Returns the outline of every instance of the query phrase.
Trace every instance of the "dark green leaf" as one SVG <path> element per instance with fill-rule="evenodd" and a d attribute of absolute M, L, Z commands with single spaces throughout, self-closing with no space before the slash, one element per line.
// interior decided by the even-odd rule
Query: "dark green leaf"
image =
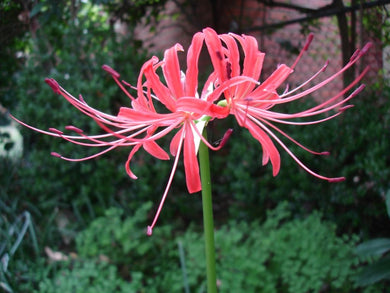
<path fill-rule="evenodd" d="M 388 238 L 378 238 L 376 239 L 370 240 L 363 243 L 357 246 L 356 251 L 357 254 L 361 256 L 379 256 L 385 253 L 390 250 L 390 239 Z"/>
<path fill-rule="evenodd" d="M 357 283 L 360 286 L 364 286 L 376 283 L 377 282 L 386 279 L 390 279 L 390 256 L 388 256 L 369 266 L 363 270 Z"/>
<path fill-rule="evenodd" d="M 31 18 L 38 14 L 41 10 L 44 4 L 45 3 L 39 3 L 33 7 L 30 13 L 29 17 Z"/>
<path fill-rule="evenodd" d="M 385 198 L 387 212 L 390 219 L 390 190 L 389 190 L 386 195 L 386 200 Z"/>

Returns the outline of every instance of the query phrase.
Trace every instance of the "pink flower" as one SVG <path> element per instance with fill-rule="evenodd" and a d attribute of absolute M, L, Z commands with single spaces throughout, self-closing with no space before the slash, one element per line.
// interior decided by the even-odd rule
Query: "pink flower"
<path fill-rule="evenodd" d="M 360 81 L 369 68 L 367 68 L 349 85 L 334 96 L 313 107 L 301 112 L 291 114 L 272 111 L 275 105 L 292 102 L 307 96 L 339 77 L 349 68 L 354 65 L 361 56 L 366 53 L 371 44 L 367 44 L 362 50 L 357 50 L 348 63 L 341 70 L 313 86 L 306 86 L 321 74 L 327 66 L 327 62 L 322 68 L 306 81 L 296 88 L 291 90 L 286 89 L 283 93 L 279 94 L 277 90 L 293 71 L 302 55 L 308 48 L 313 36 L 309 36 L 306 44 L 294 63 L 291 67 L 281 64 L 263 83 L 253 82 L 259 79 L 265 54 L 259 51 L 256 39 L 250 36 L 232 34 L 224 34 L 218 35 L 213 29 L 207 28 L 203 30 L 205 36 L 205 40 L 212 62 L 216 76 L 217 83 L 222 85 L 229 80 L 240 76 L 249 78 L 246 82 L 224 89 L 225 100 L 218 103 L 226 106 L 229 110 L 230 114 L 234 115 L 239 125 L 247 128 L 255 139 L 261 144 L 263 151 L 262 164 L 267 164 L 270 160 L 273 167 L 273 176 L 277 175 L 280 169 L 280 155 L 273 141 L 277 142 L 304 170 L 317 177 L 333 182 L 344 180 L 344 177 L 332 178 L 325 177 L 314 172 L 301 162 L 275 133 L 277 132 L 302 148 L 314 154 L 327 156 L 328 152 L 314 152 L 305 147 L 277 127 L 275 123 L 295 125 L 306 125 L 319 123 L 334 118 L 352 105 L 344 105 L 358 94 L 365 86 L 360 86 L 347 97 L 344 95 L 349 91 Z M 293 121 L 297 118 L 309 118 L 332 111 L 336 109 L 336 113 L 330 114 L 324 118 L 313 118 L 308 121 L 302 122 Z M 240 65 L 240 55 L 237 43 L 241 46 L 244 55 L 242 69 Z"/>
<path fill-rule="evenodd" d="M 104 70 L 108 72 L 131 101 L 131 107 L 121 107 L 117 116 L 107 114 L 89 106 L 82 97 L 76 98 L 69 93 L 53 79 L 45 79 L 55 93 L 61 95 L 76 108 L 86 115 L 91 117 L 107 133 L 96 135 L 87 135 L 78 127 L 71 125 L 64 127 L 73 134 L 66 134 L 62 131 L 55 128 L 50 128 L 46 131 L 31 126 L 13 117 L 19 123 L 36 131 L 49 135 L 61 138 L 72 143 L 88 147 L 106 148 L 93 155 L 82 158 L 71 158 L 52 152 L 53 156 L 69 161 L 82 161 L 95 158 L 118 147 L 132 147 L 125 165 L 126 171 L 131 178 L 137 179 L 130 167 L 130 162 L 134 155 L 141 147 L 152 156 L 162 160 L 168 160 L 169 156 L 155 141 L 177 129 L 170 143 L 170 152 L 175 158 L 170 176 L 155 217 L 147 232 L 151 235 L 171 185 L 181 152 L 183 153 L 186 183 L 189 192 L 193 193 L 201 190 L 197 149 L 201 140 L 210 148 L 214 150 L 221 148 L 232 131 L 227 131 L 219 147 L 212 147 L 202 136 L 202 129 L 209 120 L 218 117 L 225 117 L 226 108 L 212 104 L 207 98 L 211 95 L 215 101 L 219 96 L 209 90 L 213 82 L 213 77 L 205 84 L 199 97 L 198 92 L 198 61 L 204 38 L 202 32 L 194 35 L 192 42 L 187 54 L 187 69 L 185 74 L 180 71 L 177 52 L 183 50 L 179 43 L 165 51 L 163 60 L 159 61 L 157 57 L 153 57 L 142 66 L 136 88 L 119 79 L 121 75 L 107 65 L 102 66 Z M 155 106 L 156 101 L 166 108 L 164 113 L 157 113 Z M 167 85 L 163 84 L 156 72 L 161 67 Z M 243 78 L 239 78 L 226 83 L 226 87 L 237 84 Z M 130 94 L 126 87 L 136 90 L 137 98 Z"/>
<path fill-rule="evenodd" d="M 139 119 L 136 109 L 154 119 L 153 127 L 166 127 L 159 135 L 153 135 L 152 139 L 157 139 L 174 129 L 179 129 L 172 139 L 170 145 L 170 151 L 175 159 L 169 179 L 153 222 L 148 228 L 148 234 L 150 235 L 160 213 L 173 178 L 181 151 L 183 151 L 184 166 L 188 191 L 193 193 L 201 190 L 197 152 L 198 145 L 201 139 L 210 149 L 216 150 L 221 148 L 230 135 L 231 130 L 227 131 L 218 147 L 211 146 L 202 135 L 202 129 L 210 119 L 225 117 L 226 108 L 215 105 L 211 102 L 218 98 L 221 92 L 214 92 L 210 90 L 214 81 L 212 77 L 206 82 L 199 97 L 198 91 L 198 61 L 204 39 L 203 33 L 196 33 L 187 52 L 187 66 L 186 73 L 181 72 L 177 53 L 183 50 L 182 46 L 177 44 L 165 51 L 164 58 L 160 63 L 157 57 L 153 57 L 142 67 L 137 86 L 138 98 L 133 103 L 133 109 L 127 108 L 122 108 L 117 116 L 127 120 Z M 165 107 L 169 114 L 157 114 L 153 105 L 153 101 L 158 101 Z M 166 84 L 161 81 L 156 71 L 161 68 Z M 234 85 L 244 79 L 240 78 L 227 83 L 226 86 Z M 142 77 L 145 77 L 145 81 L 142 85 Z M 209 100 L 210 96 L 214 98 Z"/>
<path fill-rule="evenodd" d="M 259 141 L 263 149 L 263 164 L 271 161 L 273 168 L 273 176 L 277 175 L 280 169 L 280 155 L 274 144 L 275 140 L 303 168 L 314 176 L 331 181 L 339 181 L 345 178 L 328 178 L 315 173 L 303 164 L 276 135 L 275 131 L 313 154 L 329 154 L 325 152 L 314 152 L 303 146 L 274 125 L 274 123 L 297 125 L 316 124 L 333 118 L 349 107 L 344 105 L 364 88 L 361 85 L 346 98 L 343 96 L 361 80 L 367 69 L 362 72 L 352 83 L 336 95 L 314 107 L 298 113 L 288 114 L 272 111 L 273 106 L 301 99 L 329 83 L 354 64 L 368 49 L 369 45 L 354 54 L 348 64 L 338 72 L 315 85 L 304 89 L 307 85 L 325 70 L 326 65 L 300 86 L 280 94 L 276 90 L 293 71 L 303 52 L 307 50 L 312 36 L 292 66 L 280 65 L 271 76 L 261 84 L 258 81 L 261 72 L 264 54 L 258 50 L 257 42 L 253 37 L 230 34 L 217 35 L 212 29 L 208 28 L 195 34 L 187 53 L 186 72 L 180 70 L 178 52 L 183 51 L 182 45 L 177 44 L 165 51 L 163 60 L 153 57 L 142 65 L 136 87 L 120 79 L 120 74 L 107 65 L 103 66 L 130 100 L 130 107 L 121 107 L 117 116 L 102 112 L 88 105 L 81 95 L 77 98 L 71 95 L 54 80 L 48 78 L 44 81 L 49 84 L 54 92 L 62 96 L 77 109 L 93 119 L 104 130 L 104 134 L 88 135 L 78 127 L 71 125 L 65 126 L 66 133 L 55 128 L 50 128 L 46 131 L 31 126 L 13 117 L 19 123 L 36 131 L 62 139 L 78 145 L 103 149 L 90 156 L 82 158 L 69 158 L 52 151 L 53 156 L 69 161 L 82 161 L 95 158 L 119 147 L 131 147 L 125 166 L 127 174 L 133 179 L 137 178 L 130 168 L 130 163 L 137 151 L 141 148 L 158 159 L 167 160 L 171 157 L 156 141 L 173 132 L 169 148 L 171 155 L 175 157 L 170 175 L 152 224 L 148 227 L 147 234 L 151 235 L 167 196 L 182 152 L 187 188 L 190 194 L 201 190 L 197 152 L 201 140 L 212 150 L 217 150 L 222 147 L 231 133 L 231 129 L 227 131 L 218 147 L 211 146 L 202 135 L 202 131 L 209 120 L 224 118 L 230 114 L 234 115 L 238 123 L 249 130 L 253 137 Z M 214 69 L 198 94 L 198 63 L 201 50 L 204 43 L 206 44 Z M 302 122 L 297 122 L 293 119 L 311 117 L 334 110 L 338 111 L 324 118 Z M 241 69 L 238 43 L 244 52 L 243 68 Z M 160 79 L 158 73 L 161 69 L 164 81 Z M 136 96 L 131 95 L 129 90 L 135 90 Z M 162 114 L 155 110 L 163 108 Z"/>

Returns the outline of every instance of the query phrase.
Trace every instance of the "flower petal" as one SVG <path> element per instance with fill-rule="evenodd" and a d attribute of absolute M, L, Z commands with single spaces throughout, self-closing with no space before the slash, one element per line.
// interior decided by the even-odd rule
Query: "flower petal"
<path fill-rule="evenodd" d="M 178 155 L 177 154 L 180 143 L 181 139 L 182 141 L 182 136 L 183 128 L 181 128 L 174 136 L 171 141 L 170 146 L 170 153 L 174 156 Z"/>
<path fill-rule="evenodd" d="M 204 37 L 203 33 L 196 33 L 193 37 L 192 42 L 188 50 L 187 55 L 187 67 L 185 85 L 185 96 L 191 96 L 195 97 L 197 92 L 198 82 L 198 63 L 199 57 L 203 43 Z"/>
<path fill-rule="evenodd" d="M 280 156 L 279 152 L 270 138 L 261 128 L 256 125 L 251 121 L 247 119 L 244 126 L 248 129 L 254 138 L 259 141 L 259 142 L 262 146 L 263 150 L 263 165 L 265 165 L 268 161 L 268 159 L 270 159 L 273 167 L 273 176 L 276 176 L 279 172 L 281 163 Z"/>
<path fill-rule="evenodd" d="M 169 160 L 169 155 L 154 141 L 148 141 L 144 143 L 143 144 L 143 148 L 150 154 L 158 159 L 163 160 Z"/>
<path fill-rule="evenodd" d="M 155 71 L 154 65 L 150 62 L 149 62 L 145 69 L 144 74 L 147 80 L 147 86 L 151 88 L 154 92 L 162 104 L 164 104 L 171 112 L 175 112 L 176 106 L 175 107 L 176 101 L 172 96 L 172 94 L 168 87 L 165 86 L 161 81 L 159 77 Z"/>
<path fill-rule="evenodd" d="M 212 103 L 199 99 L 191 97 L 182 97 L 177 103 L 177 111 L 181 111 L 189 113 L 194 113 L 198 114 L 199 117 L 205 115 L 210 112 L 209 110 L 212 104 Z M 198 119 L 198 117 L 197 117 L 193 119 Z"/>
<path fill-rule="evenodd" d="M 183 96 L 184 92 L 182 83 L 181 78 L 181 74 L 179 62 L 177 54 L 177 51 L 183 51 L 181 44 L 177 44 L 170 48 L 166 50 L 164 54 L 164 62 L 162 66 L 163 73 L 168 86 L 173 96 L 176 100 Z"/>
<path fill-rule="evenodd" d="M 293 71 L 291 68 L 284 64 L 282 64 L 258 87 L 250 94 L 251 97 L 256 98 L 256 96 L 262 94 L 262 92 L 267 91 L 271 92 L 276 90 L 287 78 Z"/>
<path fill-rule="evenodd" d="M 203 32 L 205 36 L 205 40 L 213 66 L 213 67 L 217 74 L 220 83 L 223 82 L 228 79 L 227 76 L 226 66 L 224 60 L 223 51 L 224 51 L 220 40 L 217 34 L 214 30 L 210 28 L 205 28 Z"/>
<path fill-rule="evenodd" d="M 227 47 L 227 49 L 226 53 L 229 60 L 231 73 L 231 77 L 237 76 L 240 75 L 240 63 L 239 65 L 240 60 L 240 56 L 239 51 L 236 40 L 230 35 L 228 34 L 222 34 L 224 35 L 220 35 L 220 37 Z"/>
<path fill-rule="evenodd" d="M 183 155 L 186 178 L 187 190 L 191 193 L 197 192 L 201 190 L 201 184 L 199 172 L 199 166 L 196 151 L 195 145 L 194 136 L 191 124 L 187 123 L 185 125 L 185 133 L 184 144 Z"/>
<path fill-rule="evenodd" d="M 233 34 L 240 43 L 243 49 L 245 57 L 244 59 L 243 70 L 242 75 L 250 77 L 255 80 L 259 79 L 263 64 L 265 54 L 258 50 L 258 45 L 257 41 L 254 37 L 248 36 L 243 36 L 243 37 Z M 255 84 L 251 83 L 246 83 L 241 85 L 238 88 L 236 95 L 239 97 L 244 96 L 255 88 Z"/>
<path fill-rule="evenodd" d="M 239 85 L 246 82 L 251 82 L 255 84 L 258 84 L 258 82 L 249 77 L 243 76 L 238 76 L 230 79 L 224 82 L 217 87 L 212 93 L 208 95 L 207 100 L 211 102 L 218 100 L 222 93 L 231 90 L 233 91 L 235 86 Z"/>
<path fill-rule="evenodd" d="M 131 171 L 130 166 L 130 162 L 133 157 L 135 154 L 139 149 L 142 145 L 143 144 L 138 144 L 133 148 L 129 154 L 128 158 L 125 164 L 125 168 L 128 175 L 133 179 L 137 179 L 137 176 Z"/>
<path fill-rule="evenodd" d="M 150 123 L 156 123 L 158 122 L 164 125 L 169 125 L 175 121 L 177 120 L 177 115 L 174 113 L 162 114 L 154 112 L 138 111 L 131 108 L 125 107 L 121 107 L 117 116 L 117 117 L 123 119 L 125 123 L 126 122 Z"/>

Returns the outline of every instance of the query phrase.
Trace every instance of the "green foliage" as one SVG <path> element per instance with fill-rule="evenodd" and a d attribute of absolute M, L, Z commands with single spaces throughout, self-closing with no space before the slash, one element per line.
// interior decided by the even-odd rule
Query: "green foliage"
<path fill-rule="evenodd" d="M 108 209 L 102 217 L 97 217 L 88 227 L 76 236 L 77 258 L 73 260 L 71 264 L 59 264 L 60 268 L 45 276 L 39 284 L 40 292 L 70 292 L 70 288 L 77 288 L 78 292 L 153 292 L 154 289 L 148 289 L 149 285 L 158 288 L 158 281 L 159 275 L 172 270 L 176 271 L 178 261 L 175 244 L 171 238 L 171 228 L 167 226 L 159 227 L 151 237 L 146 236 L 145 224 L 147 213 L 152 206 L 149 202 L 139 207 L 135 214 L 125 214 L 122 209 L 114 208 Z M 105 258 L 104 262 L 97 260 Z M 182 288 L 178 282 L 178 288 Z"/>
<path fill-rule="evenodd" d="M 18 263 L 17 259 L 28 251 L 31 245 L 33 252 L 37 255 L 39 250 L 35 232 L 31 218 L 30 213 L 26 211 L 11 222 L 8 217 L 12 216 L 7 213 L 3 214 L 0 220 L 0 258 L 1 262 L 0 271 L 0 285 L 7 292 L 12 292 L 13 282 L 17 279 L 24 276 L 25 271 L 20 272 L 20 263 Z M 25 239 L 29 239 L 30 245 L 26 243 Z M 19 248 L 21 253 L 17 254 Z M 11 270 L 7 269 L 11 267 Z"/>
<path fill-rule="evenodd" d="M 114 0 L 94 0 L 94 2 L 104 4 L 107 8 L 111 15 L 118 19 L 132 25 L 136 24 L 141 18 L 147 24 L 155 23 L 161 15 L 163 11 L 164 6 L 167 0 L 130 0 L 126 1 Z"/>
<path fill-rule="evenodd" d="M 168 228 L 168 226 L 157 232 L 157 236 L 152 238 L 147 237 L 145 227 L 148 212 L 150 211 L 152 204 L 146 203 L 139 207 L 134 214 L 125 215 L 123 210 L 116 208 L 111 208 L 105 211 L 104 217 L 98 218 L 92 222 L 88 228 L 77 235 L 76 242 L 76 246 L 79 254 L 83 257 L 92 257 L 100 255 L 105 255 L 112 261 L 117 264 L 127 263 L 124 256 L 129 254 L 143 256 L 149 252 L 154 250 L 156 245 L 164 239 L 163 232 L 169 235 L 171 231 Z M 145 259 L 141 260 L 138 261 L 145 261 Z"/>
<path fill-rule="evenodd" d="M 351 292 L 354 274 L 353 268 L 357 263 L 357 259 L 353 257 L 353 245 L 357 239 L 346 239 L 338 238 L 335 233 L 335 226 L 322 222 L 319 214 L 313 214 L 305 219 L 298 219 L 287 221 L 291 216 L 283 204 L 269 214 L 266 221 L 261 225 L 257 223 L 248 224 L 244 222 L 223 227 L 216 232 L 216 242 L 218 269 L 217 277 L 220 282 L 220 292 L 318 292 L 327 288 L 325 292 Z M 203 253 L 200 245 L 202 241 L 201 236 L 193 232 L 188 232 L 183 237 L 183 241 L 187 254 L 187 268 L 189 272 L 189 282 L 194 286 L 202 282 L 202 263 L 199 254 Z"/>
<path fill-rule="evenodd" d="M 39 283 L 39 290 L 32 291 L 38 293 L 49 293 L 64 292 L 85 293 L 128 292 L 141 292 L 137 290 L 141 287 L 140 282 L 140 276 L 136 274 L 132 275 L 132 279 L 131 282 L 121 279 L 115 266 L 105 262 L 101 262 L 85 260 L 86 261 L 78 260 L 67 264 L 63 264 L 60 269 L 56 272 L 54 279 L 45 279 Z"/>
<path fill-rule="evenodd" d="M 21 54 L 28 41 L 28 39 L 24 36 L 28 26 L 25 21 L 27 16 L 24 12 L 22 4 L 17 1 L 4 0 L 0 2 L 0 63 L 0 92 L 1 100 L 0 104 L 12 106 L 16 104 L 14 97 L 15 86 L 16 82 L 16 77 L 14 73 L 23 69 L 23 60 Z"/>
<path fill-rule="evenodd" d="M 216 230 L 217 274 L 220 292 L 276 292 L 280 293 L 331 292 L 358 292 L 353 283 L 359 262 L 353 251 L 357 238 L 336 237 L 335 226 L 323 221 L 317 212 L 304 219 L 293 218 L 286 204 L 280 204 L 278 208 L 269 213 L 263 225 L 256 222 L 249 224 L 232 222 Z M 147 238 L 142 224 L 146 217 L 146 211 L 150 208 L 150 204 L 144 204 L 136 214 L 124 215 L 121 209 L 109 209 L 103 217 L 96 218 L 89 227 L 77 236 L 77 250 L 78 256 L 69 263 L 51 265 L 51 271 L 39 283 L 40 292 L 53 292 L 54 288 L 62 292 L 70 292 L 70 288 L 77 288 L 78 292 L 94 292 L 89 287 L 98 290 L 99 286 L 111 293 L 115 287 L 118 293 L 126 289 L 132 292 L 182 292 L 185 285 L 193 292 L 203 292 L 205 287 L 204 247 L 202 234 L 193 229 L 188 230 L 174 240 L 165 238 L 172 233 L 170 226 L 157 227 L 152 237 Z M 182 245 L 184 256 L 181 266 L 177 241 Z"/>
<path fill-rule="evenodd" d="M 362 19 L 362 23 L 366 32 L 371 36 L 377 39 L 381 40 L 383 47 L 389 46 L 390 42 L 390 16 L 386 7 L 379 6 L 364 14 Z"/>
<path fill-rule="evenodd" d="M 374 257 L 375 261 L 371 262 L 367 267 L 365 267 L 358 279 L 357 284 L 361 286 L 365 286 L 386 280 L 390 280 L 390 255 L 384 255 L 389 252 L 390 250 L 390 239 L 386 238 L 378 238 L 371 240 L 367 241 L 361 244 L 357 247 L 356 252 L 359 256 Z M 385 256 L 378 259 L 378 257 L 383 255 Z"/>
<path fill-rule="evenodd" d="M 82 2 L 75 6 L 71 6 L 69 1 L 41 1 L 31 15 L 41 26 L 21 49 L 26 58 L 23 70 L 14 74 L 16 86 L 6 91 L 12 99 L 2 99 L 3 106 L 12 108 L 10 112 L 25 122 L 42 129 L 53 127 L 61 129 L 70 124 L 80 127 L 89 134 L 101 133 L 101 129 L 91 119 L 86 117 L 62 98 L 54 93 L 44 81 L 45 76 L 54 78 L 75 97 L 80 93 L 91 106 L 108 113 L 116 114 L 120 106 L 126 106 L 131 101 L 122 94 L 115 83 L 108 74 L 101 69 L 102 64 L 108 64 L 122 73 L 122 77 L 131 83 L 135 82 L 142 63 L 147 59 L 146 54 L 139 46 L 139 42 L 134 40 L 130 26 L 128 36 L 118 37 L 112 29 L 109 20 L 110 15 L 100 6 Z M 58 139 L 39 134 L 21 126 L 25 148 L 23 160 L 12 162 L 0 157 L 0 211 L 6 222 L 11 222 L 23 212 L 29 211 L 37 234 L 39 247 L 49 246 L 55 249 L 59 247 L 73 247 L 76 233 L 88 225 L 90 221 L 103 214 L 106 209 L 113 206 L 124 206 L 130 211 L 135 211 L 148 195 L 154 194 L 157 200 L 166 180 L 164 170 L 168 171 L 169 164 L 162 167 L 160 162 L 156 163 L 142 152 L 137 156 L 134 170 L 136 174 L 143 178 L 142 183 L 133 185 L 123 169 L 129 150 L 118 150 L 100 158 L 83 163 L 69 163 L 50 156 L 52 150 L 69 157 L 80 158 L 90 155 L 98 150 L 88 150 Z M 10 262 L 7 272 L 7 280 L 13 289 L 16 283 L 19 289 L 35 281 L 35 277 L 29 275 L 31 262 L 40 263 L 41 258 L 34 254 L 33 242 L 25 240 L 21 242 L 17 253 Z M 7 226 L 0 225 L 2 235 L 9 232 Z"/>
<path fill-rule="evenodd" d="M 36 33 L 40 36 L 33 40 L 32 48 L 24 70 L 18 74 L 18 89 L 17 93 L 18 107 L 12 111 L 15 116 L 30 124 L 42 129 L 53 127 L 61 129 L 70 124 L 77 126 L 89 133 L 100 133 L 100 129 L 93 120 L 79 112 L 51 90 L 43 80 L 46 76 L 56 79 L 75 96 L 82 92 L 84 98 L 91 106 L 109 113 L 116 114 L 120 105 L 129 104 L 129 99 L 119 95 L 118 85 L 100 68 L 104 64 L 109 64 L 123 73 L 123 77 L 131 82 L 135 81 L 139 68 L 146 57 L 144 53 L 133 46 L 131 40 L 125 38 L 120 46 L 107 24 L 107 14 L 89 4 L 82 4 L 75 20 L 66 12 L 59 28 L 56 22 L 47 22 L 43 28 Z M 33 216 L 43 219 L 41 227 L 45 236 L 59 240 L 52 231 L 47 231 L 44 223 L 49 223 L 48 228 L 52 229 L 59 213 L 66 213 L 69 221 L 75 220 L 73 226 L 66 226 L 68 230 L 76 229 L 103 212 L 106 207 L 121 201 L 120 195 L 127 189 L 131 192 L 128 184 L 129 180 L 124 170 L 124 163 L 129 150 L 119 151 L 98 160 L 91 160 L 85 164 L 67 163 L 50 156 L 50 151 L 56 151 L 66 156 L 77 158 L 88 156 L 98 151 L 79 147 L 63 141 L 35 133 L 23 127 L 24 142 L 27 147 L 23 161 L 17 170 L 17 177 L 5 198 L 6 205 L 10 205 L 18 197 L 22 202 L 17 205 L 27 205 L 35 208 Z M 48 13 L 41 16 L 53 17 Z M 43 243 L 49 239 L 42 237 Z"/>
<path fill-rule="evenodd" d="M 359 277 L 357 284 L 361 286 L 365 286 L 386 280 L 390 280 L 390 238 L 378 238 L 370 240 L 361 243 L 356 249 L 356 254 L 363 258 L 367 258 L 370 260 L 375 259 L 369 265 L 364 268 Z M 386 195 L 386 203 L 387 211 L 390 218 L 390 191 L 388 191 Z"/>

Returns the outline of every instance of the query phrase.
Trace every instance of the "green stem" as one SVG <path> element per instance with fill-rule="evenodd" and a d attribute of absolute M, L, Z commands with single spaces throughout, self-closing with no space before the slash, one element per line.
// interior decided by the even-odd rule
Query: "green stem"
<path fill-rule="evenodd" d="M 217 293 L 216 278 L 215 246 L 214 243 L 214 227 L 213 216 L 212 199 L 211 186 L 210 167 L 209 154 L 208 147 L 201 141 L 199 148 L 199 153 L 200 169 L 202 188 L 202 196 L 203 216 L 204 224 L 205 246 L 206 265 L 207 279 L 207 293 Z M 203 131 L 203 136 L 207 139 L 206 127 Z"/>

